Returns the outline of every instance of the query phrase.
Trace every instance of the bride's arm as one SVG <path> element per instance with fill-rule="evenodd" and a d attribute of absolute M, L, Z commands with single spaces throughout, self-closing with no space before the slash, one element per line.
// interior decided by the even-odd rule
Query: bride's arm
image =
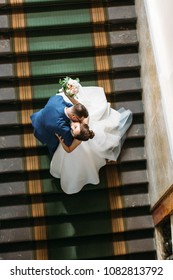
<path fill-rule="evenodd" d="M 59 140 L 62 145 L 63 149 L 68 153 L 71 153 L 76 147 L 80 145 L 81 141 L 80 141 L 76 139 L 75 138 L 70 146 L 65 145 L 64 140 L 63 138 L 62 140 L 62 137 L 55 133 L 55 134 Z"/>
<path fill-rule="evenodd" d="M 68 96 L 70 95 L 66 95 L 71 102 L 72 103 L 75 105 L 76 104 L 80 102 L 75 99 L 75 98 Z"/>

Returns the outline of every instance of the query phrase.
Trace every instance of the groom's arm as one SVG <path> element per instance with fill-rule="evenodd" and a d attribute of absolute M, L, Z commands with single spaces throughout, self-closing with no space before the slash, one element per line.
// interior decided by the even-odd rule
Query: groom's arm
<path fill-rule="evenodd" d="M 55 133 L 62 137 L 63 140 L 64 138 L 64 143 L 68 146 L 70 146 L 72 143 L 74 139 L 71 133 L 71 131 L 70 124 L 68 124 L 63 120 L 62 120 L 58 122 L 55 130 Z"/>

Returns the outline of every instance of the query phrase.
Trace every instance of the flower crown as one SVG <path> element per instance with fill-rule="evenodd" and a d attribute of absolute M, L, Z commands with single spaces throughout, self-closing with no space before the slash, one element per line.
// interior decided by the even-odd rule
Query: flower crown
<path fill-rule="evenodd" d="M 69 77 L 65 77 L 64 79 L 60 79 L 59 82 L 59 83 L 62 87 L 63 88 L 59 89 L 59 92 L 63 92 L 67 95 L 71 97 L 72 97 L 76 96 L 77 98 L 77 94 L 79 91 L 80 85 L 79 80 L 80 82 L 79 78 L 77 78 L 74 80 Z"/>

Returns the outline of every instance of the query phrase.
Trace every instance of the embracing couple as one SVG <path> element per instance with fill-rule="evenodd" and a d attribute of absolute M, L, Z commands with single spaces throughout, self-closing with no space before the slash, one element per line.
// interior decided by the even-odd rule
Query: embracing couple
<path fill-rule="evenodd" d="M 102 87 L 82 87 L 79 83 L 78 79 L 74 80 L 67 77 L 59 82 L 62 86 L 60 93 L 50 98 L 44 108 L 32 115 L 31 119 L 34 130 L 34 135 L 41 143 L 46 144 L 52 157 L 50 168 L 50 172 L 53 177 L 60 178 L 61 184 L 61 188 L 68 194 L 78 193 L 86 184 L 99 184 L 99 169 L 106 164 L 106 159 L 116 161 L 120 153 L 122 145 L 122 139 L 127 130 L 130 126 L 132 122 L 132 112 L 123 108 L 117 111 L 111 108 L 106 99 L 106 97 Z"/>
<path fill-rule="evenodd" d="M 48 147 L 48 149 L 52 157 L 60 141 L 67 152 L 71 152 L 79 145 L 81 141 L 86 141 L 94 136 L 93 132 L 89 130 L 88 121 L 88 111 L 85 106 L 80 103 L 74 98 L 69 96 L 71 103 L 65 101 L 62 95 L 58 94 L 49 99 L 45 107 L 31 116 L 32 124 L 34 128 L 34 134 L 37 139 Z"/>

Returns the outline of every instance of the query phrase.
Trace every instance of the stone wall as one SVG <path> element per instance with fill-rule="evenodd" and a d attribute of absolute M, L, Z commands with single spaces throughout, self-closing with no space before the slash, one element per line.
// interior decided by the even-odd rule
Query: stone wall
<path fill-rule="evenodd" d="M 163 112 L 160 88 L 157 73 L 151 42 L 148 26 L 145 10 L 144 4 L 144 0 L 136 0 L 136 11 L 138 19 L 137 25 L 138 35 L 139 43 L 140 41 L 139 51 L 141 66 L 141 79 L 143 90 L 143 99 L 145 115 L 145 120 L 146 138 L 145 142 L 147 158 L 147 166 L 149 181 L 149 191 L 152 208 L 158 201 L 167 191 L 173 183 L 173 163 L 171 157 L 166 128 L 164 119 Z"/>

